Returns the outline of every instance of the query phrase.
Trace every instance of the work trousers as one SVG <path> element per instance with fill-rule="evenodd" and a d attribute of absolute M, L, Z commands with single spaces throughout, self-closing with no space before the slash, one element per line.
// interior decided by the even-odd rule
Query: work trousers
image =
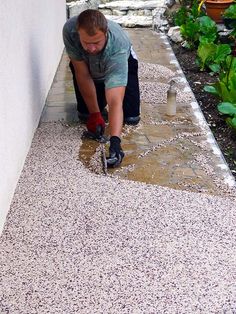
<path fill-rule="evenodd" d="M 128 79 L 124 97 L 123 102 L 123 108 L 124 118 L 140 116 L 140 96 L 138 74 L 138 62 L 133 56 L 131 52 L 128 61 Z M 77 102 L 77 110 L 83 114 L 87 114 L 88 110 L 85 102 L 81 94 L 76 80 L 74 68 L 72 63 L 69 64 L 73 77 L 73 81 Z M 94 82 L 96 87 L 97 99 L 100 111 L 102 112 L 104 108 L 105 108 L 107 104 L 105 96 L 105 86 L 103 82 Z"/>

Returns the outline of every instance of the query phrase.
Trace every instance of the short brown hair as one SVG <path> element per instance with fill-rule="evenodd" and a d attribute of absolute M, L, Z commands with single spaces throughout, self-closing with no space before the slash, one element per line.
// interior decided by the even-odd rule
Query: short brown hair
<path fill-rule="evenodd" d="M 79 14 L 77 21 L 77 30 L 78 32 L 80 28 L 81 29 L 85 30 L 88 35 L 91 36 L 95 35 L 98 29 L 99 30 L 101 31 L 105 34 L 107 31 L 107 21 L 105 17 L 100 11 L 92 9 L 88 9 Z"/>

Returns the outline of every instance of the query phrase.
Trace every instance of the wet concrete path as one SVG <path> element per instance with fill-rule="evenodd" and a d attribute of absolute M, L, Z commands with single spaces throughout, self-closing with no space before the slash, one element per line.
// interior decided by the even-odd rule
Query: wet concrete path
<path fill-rule="evenodd" d="M 149 183 L 177 189 L 215 194 L 228 193 L 228 187 L 236 184 L 206 122 L 183 74 L 177 62 L 166 37 L 149 29 L 129 29 L 128 32 L 139 60 L 139 71 L 141 95 L 141 122 L 137 127 L 123 126 L 122 145 L 126 155 L 120 168 L 113 170 L 109 170 L 108 174 L 131 180 Z M 79 123 L 77 117 L 74 92 L 66 54 L 64 54 L 46 103 L 41 122 L 64 120 L 69 123 Z M 169 82 L 174 79 L 177 92 L 177 114 L 172 117 L 166 115 L 167 93 Z M 97 142 L 85 140 L 80 148 L 79 159 L 89 168 L 90 161 L 99 145 Z M 107 128 L 106 133 L 110 133 Z"/>

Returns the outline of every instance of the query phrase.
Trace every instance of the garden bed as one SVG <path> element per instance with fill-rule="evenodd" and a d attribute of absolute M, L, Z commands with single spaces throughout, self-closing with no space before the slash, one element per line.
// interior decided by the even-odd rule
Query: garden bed
<path fill-rule="evenodd" d="M 217 79 L 211 76 L 208 72 L 204 71 L 201 72 L 195 63 L 196 56 L 196 52 L 184 48 L 180 45 L 170 42 L 170 43 L 178 61 L 194 94 L 199 104 L 207 122 L 224 156 L 226 161 L 234 176 L 236 179 L 236 131 L 228 127 L 225 121 L 219 113 L 217 109 L 218 99 L 212 95 L 204 91 L 203 87 L 209 83 Z"/>

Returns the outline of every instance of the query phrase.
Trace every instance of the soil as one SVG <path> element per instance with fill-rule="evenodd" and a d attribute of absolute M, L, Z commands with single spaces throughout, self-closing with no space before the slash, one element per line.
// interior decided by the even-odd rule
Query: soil
<path fill-rule="evenodd" d="M 199 69 L 195 62 L 196 58 L 196 52 L 187 49 L 178 44 L 171 42 L 171 46 L 180 65 L 193 92 L 199 104 L 207 122 L 215 138 L 234 177 L 236 178 L 236 131 L 230 128 L 226 123 L 223 117 L 219 113 L 217 109 L 217 105 L 219 101 L 216 97 L 208 93 L 203 90 L 203 86 L 215 81 L 218 77 L 211 76 L 208 72 L 204 71 L 199 71 Z"/>

